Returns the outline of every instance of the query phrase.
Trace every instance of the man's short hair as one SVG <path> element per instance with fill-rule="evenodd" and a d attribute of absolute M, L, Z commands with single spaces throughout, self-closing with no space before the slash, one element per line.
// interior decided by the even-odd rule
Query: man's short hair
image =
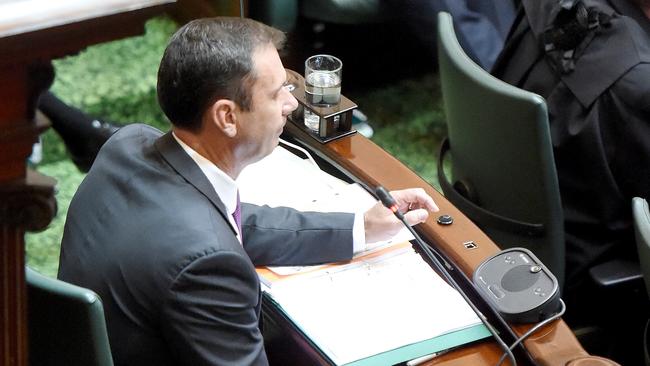
<path fill-rule="evenodd" d="M 281 31 L 250 19 L 218 17 L 193 20 L 182 27 L 172 36 L 162 58 L 158 72 L 157 94 L 159 103 L 164 113 L 175 126 L 195 131 L 200 128 L 202 116 L 206 108 L 219 99 L 229 99 L 235 102 L 244 110 L 251 110 L 251 90 L 256 78 L 252 56 L 257 49 L 265 45 L 272 45 L 279 49 L 283 46 L 286 37 Z"/>

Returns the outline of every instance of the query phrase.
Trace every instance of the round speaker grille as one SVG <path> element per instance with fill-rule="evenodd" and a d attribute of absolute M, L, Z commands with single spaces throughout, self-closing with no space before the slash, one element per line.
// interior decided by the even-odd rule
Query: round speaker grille
<path fill-rule="evenodd" d="M 507 291 L 513 292 L 517 292 L 522 291 L 531 287 L 536 283 L 541 273 L 532 273 L 530 270 L 531 265 L 519 265 L 507 271 L 503 277 L 502 276 L 501 287 Z"/>

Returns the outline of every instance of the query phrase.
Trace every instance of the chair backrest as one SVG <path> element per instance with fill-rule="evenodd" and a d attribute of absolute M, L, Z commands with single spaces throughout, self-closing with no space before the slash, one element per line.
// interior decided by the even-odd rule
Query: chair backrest
<path fill-rule="evenodd" d="M 648 203 L 645 199 L 638 197 L 634 197 L 632 201 L 632 208 L 634 223 L 636 243 L 639 256 L 641 271 L 642 271 L 649 298 L 650 296 L 650 211 Z M 644 358 L 646 366 L 650 366 L 650 319 L 646 325 L 644 333 Z"/>
<path fill-rule="evenodd" d="M 562 286 L 564 280 L 565 246 L 563 226 L 563 216 L 548 123 L 548 114 L 545 101 L 542 97 L 502 82 L 478 66 L 465 54 L 456 37 L 451 16 L 441 12 L 438 16 L 438 51 L 441 86 L 448 131 L 448 140 L 443 144 L 439 164 L 440 183 L 446 197 L 471 219 L 502 248 L 523 247 L 532 250 L 553 272 Z M 448 180 L 442 167 L 446 150 L 450 153 L 452 182 Z"/>
<path fill-rule="evenodd" d="M 102 304 L 99 296 L 90 290 L 48 277 L 26 267 L 26 277 L 28 297 L 29 365 L 108 366 L 113 365 Z"/>
<path fill-rule="evenodd" d="M 648 294 L 650 298 L 650 212 L 648 202 L 644 199 L 636 196 L 632 201 L 632 207 L 634 222 L 635 234 L 641 269 L 643 274 Z"/>

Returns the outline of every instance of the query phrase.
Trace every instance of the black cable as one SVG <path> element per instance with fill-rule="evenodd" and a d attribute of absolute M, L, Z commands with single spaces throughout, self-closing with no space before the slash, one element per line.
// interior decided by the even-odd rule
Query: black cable
<path fill-rule="evenodd" d="M 417 233 L 406 221 L 403 214 L 400 211 L 393 197 L 381 186 L 377 186 L 375 190 L 376 195 L 385 207 L 392 211 L 396 217 L 400 220 L 416 239 L 415 241 L 420 249 L 451 286 L 458 291 L 465 301 L 475 313 L 493 336 L 504 352 L 510 359 L 512 366 L 516 366 L 517 364 L 511 349 L 505 343 L 498 334 L 496 330 L 482 313 L 470 299 L 464 291 L 450 274 L 447 269 L 440 261 L 437 256 L 433 254 L 430 247 L 424 243 Z M 517 341 L 512 346 L 513 349 L 516 345 Z"/>
<path fill-rule="evenodd" d="M 514 342 L 509 348 L 511 350 L 531 335 L 542 327 L 559 318 L 565 313 L 566 307 L 562 299 L 559 299 L 561 306 L 560 311 L 554 315 L 545 320 L 540 322 L 531 328 Z M 501 365 L 505 359 L 507 353 L 504 353 L 499 360 L 496 365 L 497 366 Z"/>

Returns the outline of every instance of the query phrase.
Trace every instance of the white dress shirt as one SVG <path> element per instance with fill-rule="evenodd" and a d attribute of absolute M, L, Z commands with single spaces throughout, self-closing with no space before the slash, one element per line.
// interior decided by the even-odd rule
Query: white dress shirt
<path fill-rule="evenodd" d="M 225 206 L 228 213 L 228 221 L 238 234 L 237 237 L 241 244 L 241 234 L 237 225 L 234 219 L 233 214 L 236 209 L 238 188 L 235 181 L 210 161 L 191 148 L 181 140 L 172 132 L 173 136 L 186 153 L 192 158 L 204 174 Z"/>
<path fill-rule="evenodd" d="M 236 208 L 238 188 L 236 182 L 214 164 L 187 145 L 172 132 L 172 134 L 175 139 L 183 149 L 198 166 L 212 185 L 215 191 L 224 204 L 226 209 L 230 214 L 228 217 L 229 222 L 238 234 L 237 238 L 242 243 L 242 236 L 234 219 L 233 214 Z M 356 253 L 364 250 L 366 246 L 365 239 L 365 230 L 363 218 L 363 214 L 355 214 L 353 228 L 353 252 Z"/>

